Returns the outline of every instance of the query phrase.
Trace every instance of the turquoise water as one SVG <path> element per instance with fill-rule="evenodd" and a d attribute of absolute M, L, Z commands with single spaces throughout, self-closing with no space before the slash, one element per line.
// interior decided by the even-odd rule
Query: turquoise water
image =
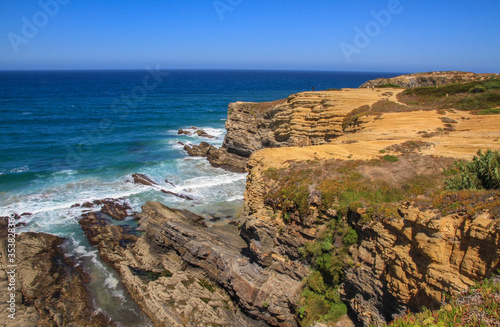
<path fill-rule="evenodd" d="M 232 173 L 211 167 L 205 159 L 188 157 L 178 142 L 196 144 L 204 140 L 218 146 L 222 144 L 228 103 L 236 101 L 269 101 L 284 98 L 291 94 L 303 91 L 345 87 L 357 87 L 368 79 L 398 75 L 389 73 L 304 72 L 281 71 L 153 71 L 76 71 L 0 72 L 0 216 L 27 213 L 21 220 L 27 225 L 21 231 L 42 231 L 69 238 L 65 249 L 91 272 L 96 305 L 125 326 L 147 325 L 147 320 L 140 315 L 123 290 L 114 273 L 99 260 L 96 251 L 88 245 L 77 222 L 82 209 L 70 207 L 74 204 L 106 198 L 124 198 L 137 212 L 147 200 L 159 201 L 173 207 L 185 208 L 200 214 L 236 215 L 242 203 L 245 184 L 245 174 Z M 160 187 L 155 188 L 134 184 L 131 177 L 134 172 L 146 174 L 158 182 Z M 216 137 L 208 140 L 194 135 L 177 135 L 177 129 L 195 126 Z M 161 188 L 190 195 L 195 201 L 189 201 L 159 192 Z"/>

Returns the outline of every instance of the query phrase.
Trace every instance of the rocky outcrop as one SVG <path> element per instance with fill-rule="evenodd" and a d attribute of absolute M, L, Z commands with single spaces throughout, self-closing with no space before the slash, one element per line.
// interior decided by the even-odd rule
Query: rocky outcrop
<path fill-rule="evenodd" d="M 110 220 L 99 212 L 83 215 L 79 222 L 90 242 L 98 247 L 100 256 L 118 272 L 124 285 L 132 298 L 139 306 L 145 314 L 149 316 L 156 326 L 204 326 L 208 325 L 229 326 L 259 326 L 245 317 L 232 302 L 230 297 L 220 288 L 208 280 L 205 273 L 201 270 L 188 266 L 175 251 L 171 251 L 162 244 L 155 243 L 148 234 L 138 237 L 128 228 L 111 224 Z M 202 218 L 186 211 L 176 211 L 187 221 L 194 224 Z"/>
<path fill-rule="evenodd" d="M 465 290 L 475 282 L 490 276 L 500 268 L 500 204 L 497 192 L 467 192 L 459 194 L 447 193 L 432 199 L 420 196 L 412 201 L 394 205 L 394 210 L 385 211 L 373 217 L 364 216 L 371 208 L 359 208 L 344 218 L 357 230 L 359 237 L 358 245 L 351 248 L 352 268 L 347 271 L 342 287 L 342 298 L 349 306 L 353 315 L 365 326 L 379 326 L 408 311 L 419 311 L 423 307 L 434 308 L 440 305 L 446 295 Z M 325 227 L 324 223 L 336 217 L 338 213 L 331 208 L 318 210 L 321 197 L 311 186 L 307 200 L 308 214 L 304 216 L 290 211 L 285 223 L 281 211 L 274 211 L 272 203 L 268 203 L 269 191 L 275 188 L 280 180 L 269 178 L 271 163 L 276 163 L 275 158 L 271 160 L 259 152 L 249 160 L 247 183 L 241 220 L 241 236 L 249 243 L 248 250 L 261 265 L 277 268 L 279 262 L 287 262 L 286 267 L 294 267 L 293 272 L 300 272 L 301 264 L 297 250 L 307 242 L 313 242 Z M 385 176 L 384 180 L 396 181 L 400 178 L 409 178 L 408 168 L 415 171 L 418 176 L 440 170 L 438 166 L 431 168 L 429 159 L 418 159 L 414 156 L 409 159 L 400 158 L 398 163 L 392 166 L 395 170 L 390 173 L 379 166 L 370 164 L 358 171 L 369 176 Z M 307 169 L 307 162 L 279 166 L 288 174 L 295 174 L 294 165 Z M 399 169 L 402 173 L 399 178 L 396 173 Z M 311 170 L 315 170 L 317 166 L 310 165 Z M 284 268 L 281 273 L 290 273 Z M 330 169 L 334 169 L 334 165 L 329 164 Z M 442 159 L 444 164 L 449 159 Z"/>
<path fill-rule="evenodd" d="M 158 183 L 147 176 L 143 174 L 136 173 L 132 174 L 132 176 L 134 183 L 139 184 L 140 184 L 147 186 L 151 186 L 158 185 Z"/>
<path fill-rule="evenodd" d="M 145 229 L 147 233 L 155 243 L 175 250 L 183 260 L 192 266 L 202 269 L 210 278 L 229 293 L 246 313 L 273 326 L 295 326 L 294 313 L 296 300 L 301 286 L 300 280 L 292 278 L 286 274 L 282 274 L 274 269 L 267 268 L 253 262 L 252 258 L 243 254 L 247 245 L 239 236 L 236 230 L 219 228 L 210 230 L 197 224 L 190 223 L 184 217 L 183 211 L 173 210 L 158 203 L 148 202 L 143 208 L 140 218 L 140 227 Z"/>
<path fill-rule="evenodd" d="M 210 135 L 203 130 L 202 129 L 198 129 L 195 127 L 191 127 L 191 128 L 187 130 L 179 129 L 177 134 L 180 135 L 196 135 L 200 137 L 210 138 L 209 139 L 215 138 L 214 136 Z"/>
<path fill-rule="evenodd" d="M 198 146 L 184 148 L 191 154 L 206 156 L 212 165 L 238 171 L 243 171 L 250 155 L 259 149 L 296 146 L 301 147 L 313 145 L 326 144 L 331 140 L 345 134 L 342 124 L 346 116 L 361 105 L 370 105 L 380 100 L 382 96 L 376 92 L 364 91 L 350 92 L 349 88 L 344 90 L 313 92 L 305 92 L 292 95 L 285 99 L 272 102 L 255 103 L 239 102 L 229 104 L 227 120 L 225 125 L 227 132 L 221 149 L 205 144 Z"/>
<path fill-rule="evenodd" d="M 0 309 L 4 315 L 2 326 L 116 326 L 112 321 L 94 308 L 86 288 L 88 277 L 81 268 L 69 257 L 65 256 L 60 247 L 64 239 L 52 235 L 41 233 L 22 233 L 16 236 L 15 249 L 15 266 L 8 266 L 13 263 L 7 261 L 8 247 L 7 235 L 3 233 L 0 240 L 0 287 L 2 287 Z M 10 294 L 14 295 L 15 304 L 14 319 L 8 318 L 7 315 L 14 313 L 7 308 L 13 308 L 9 302 L 11 298 Z M 1 231 L 7 231 L 3 227 Z"/>
<path fill-rule="evenodd" d="M 117 270 L 131 296 L 157 326 L 204 326 L 212 324 L 222 326 L 259 326 L 264 322 L 273 326 L 295 326 L 294 311 L 300 285 L 300 280 L 259 265 L 243 254 L 247 246 L 233 227 L 210 229 L 206 227 L 203 218 L 187 211 L 171 209 L 158 203 L 148 202 L 138 216 L 140 227 L 145 233 L 139 237 L 134 235 L 134 231 L 122 226 L 112 225 L 107 217 L 99 212 L 88 213 L 82 216 L 80 223 L 89 241 L 98 247 L 100 256 Z M 246 317 L 243 312 L 259 321 L 255 321 Z"/>
<path fill-rule="evenodd" d="M 350 218 L 359 231 L 361 241 L 354 255 L 358 267 L 352 269 L 346 276 L 344 283 L 345 298 L 365 325 L 380 325 L 391 319 L 391 315 L 403 313 L 406 309 L 419 310 L 423 307 L 436 308 L 445 300 L 445 296 L 465 290 L 475 282 L 491 276 L 500 266 L 500 219 L 497 206 L 493 211 L 480 211 L 474 214 L 463 212 L 444 214 L 430 206 L 417 205 L 407 202 L 398 207 L 399 216 L 382 218 L 367 225 L 359 224 L 360 214 L 352 213 Z M 494 202 L 493 198 L 485 197 L 485 203 Z"/>
<path fill-rule="evenodd" d="M 405 88 L 428 86 L 436 86 L 457 83 L 463 83 L 494 78 L 498 78 L 500 75 L 496 74 L 478 74 L 469 72 L 451 71 L 444 72 L 439 72 L 417 73 L 399 76 L 391 78 L 381 78 L 368 81 L 361 85 L 360 88 L 364 88 L 389 84 L 393 84 Z"/>

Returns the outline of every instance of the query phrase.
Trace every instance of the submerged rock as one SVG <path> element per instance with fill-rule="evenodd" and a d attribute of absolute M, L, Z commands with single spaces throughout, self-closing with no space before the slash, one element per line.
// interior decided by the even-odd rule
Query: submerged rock
<path fill-rule="evenodd" d="M 143 174 L 136 173 L 131 175 L 135 183 L 144 185 L 149 186 L 157 185 L 159 184 L 147 176 Z"/>
<path fill-rule="evenodd" d="M 195 199 L 191 197 L 191 196 L 183 194 L 177 193 L 170 191 L 169 191 L 162 189 L 161 192 L 164 192 L 162 193 L 173 195 L 177 197 L 191 201 Z"/>

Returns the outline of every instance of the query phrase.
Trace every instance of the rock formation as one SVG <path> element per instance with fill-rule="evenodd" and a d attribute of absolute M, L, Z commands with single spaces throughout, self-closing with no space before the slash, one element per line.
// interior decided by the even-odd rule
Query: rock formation
<path fill-rule="evenodd" d="M 287 99 L 270 102 L 257 103 L 239 102 L 229 104 L 228 115 L 225 126 L 227 131 L 222 147 L 218 149 L 204 142 L 198 146 L 186 146 L 185 150 L 191 155 L 206 156 L 212 165 L 230 170 L 243 172 L 251 154 L 260 149 L 267 148 L 319 145 L 327 143 L 331 140 L 345 134 L 342 124 L 346 115 L 363 104 L 372 104 L 386 97 L 378 93 L 367 90 L 358 90 L 355 94 L 348 89 L 331 91 L 315 92 L 304 92 L 289 96 Z M 395 94 L 391 94 L 390 98 L 395 100 Z"/>
<path fill-rule="evenodd" d="M 426 86 L 436 86 L 455 83 L 462 83 L 493 78 L 498 78 L 499 74 L 478 74 L 469 72 L 451 71 L 447 71 L 445 72 L 439 72 L 417 73 L 399 76 L 391 78 L 381 78 L 368 81 L 361 85 L 360 88 L 384 85 L 389 84 L 397 85 L 404 88 Z"/>
<path fill-rule="evenodd" d="M 44 233 L 22 233 L 16 236 L 15 259 L 15 290 L 10 288 L 8 274 L 13 268 L 7 260 L 8 248 L 5 219 L 1 225 L 0 245 L 0 287 L 2 287 L 0 308 L 4 316 L 1 320 L 9 326 L 116 326 L 113 322 L 101 313 L 97 313 L 93 306 L 86 288 L 88 277 L 81 268 L 70 258 L 65 256 L 60 247 L 64 239 Z M 15 295 L 15 319 L 8 318 L 10 304 L 8 303 L 11 293 Z"/>
<path fill-rule="evenodd" d="M 347 273 L 344 283 L 344 298 L 365 325 L 380 325 L 391 319 L 391 315 L 403 314 L 407 309 L 420 310 L 423 306 L 434 310 L 445 300 L 445 296 L 463 291 L 479 280 L 489 277 L 500 268 L 500 225 L 499 208 L 493 205 L 493 209 L 471 214 L 461 211 L 445 215 L 431 206 L 406 202 L 399 207 L 399 216 L 383 218 L 368 225 L 359 224 L 359 214 L 351 213 L 350 219 L 357 228 L 361 239 L 354 255 L 355 261 L 358 265 Z M 483 195 L 484 203 L 493 202 L 498 193 Z"/>
<path fill-rule="evenodd" d="M 139 237 L 126 227 L 113 225 L 108 218 L 99 212 L 88 213 L 82 216 L 80 223 L 91 243 L 98 246 L 101 257 L 118 271 L 126 288 L 132 297 L 157 326 L 203 326 L 211 324 L 223 326 L 259 326 L 263 322 L 253 321 L 242 314 L 241 310 L 248 315 L 273 326 L 295 326 L 294 307 L 300 286 L 300 280 L 252 262 L 252 258 L 242 254 L 248 245 L 238 236 L 238 231 L 229 228 L 207 229 L 202 218 L 185 210 L 176 210 L 168 208 L 158 203 L 148 202 L 138 216 L 140 228 L 146 233 Z"/>

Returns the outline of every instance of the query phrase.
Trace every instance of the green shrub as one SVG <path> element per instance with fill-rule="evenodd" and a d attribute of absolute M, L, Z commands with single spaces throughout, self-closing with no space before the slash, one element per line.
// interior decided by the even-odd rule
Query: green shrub
<path fill-rule="evenodd" d="M 468 92 L 469 93 L 481 93 L 486 92 L 486 88 L 482 86 L 475 86 L 471 88 Z"/>
<path fill-rule="evenodd" d="M 500 93 L 497 91 L 487 91 L 487 92 L 475 94 L 469 96 L 459 101 L 454 104 L 447 106 L 449 107 L 453 107 L 459 110 L 475 110 L 493 108 L 500 106 Z"/>
<path fill-rule="evenodd" d="M 350 246 L 356 244 L 358 240 L 358 235 L 356 231 L 354 229 L 350 228 L 349 229 L 347 233 L 343 238 L 342 241 L 343 241 L 345 245 Z"/>
<path fill-rule="evenodd" d="M 500 189 L 500 153 L 489 149 L 484 154 L 479 150 L 477 154 L 471 162 L 461 161 L 456 162 L 455 164 L 459 172 L 458 176 L 446 180 L 445 184 L 445 188 L 449 190 L 458 190 L 469 189 L 473 190 L 486 189 Z"/>
<path fill-rule="evenodd" d="M 395 156 L 393 155 L 385 155 L 384 157 L 383 155 L 383 160 L 389 162 L 396 162 L 400 160 Z"/>
<path fill-rule="evenodd" d="M 490 109 L 485 109 L 477 111 L 476 114 L 479 115 L 487 115 L 500 114 L 500 108 L 488 108 Z"/>
<path fill-rule="evenodd" d="M 402 86 L 392 83 L 387 83 L 385 84 L 377 85 L 374 87 L 379 88 L 402 88 Z"/>

